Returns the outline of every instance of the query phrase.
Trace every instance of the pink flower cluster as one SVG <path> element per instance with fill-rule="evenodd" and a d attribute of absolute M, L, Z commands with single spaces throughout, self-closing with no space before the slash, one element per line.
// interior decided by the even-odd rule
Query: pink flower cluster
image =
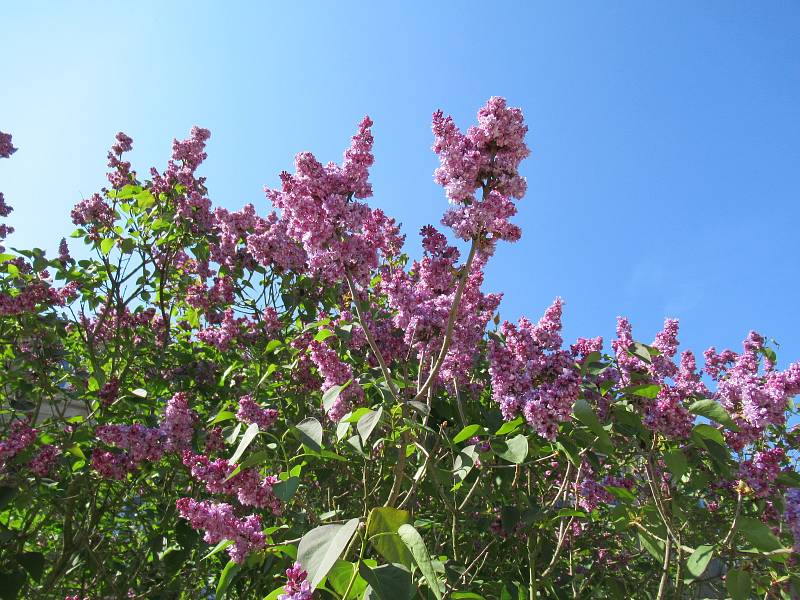
<path fill-rule="evenodd" d="M 526 189 L 526 182 L 518 173 L 519 163 L 531 153 L 524 141 L 527 129 L 520 109 L 508 107 L 504 98 L 493 97 L 478 111 L 478 125 L 470 128 L 466 134 L 461 133 L 450 116 L 445 117 L 441 111 L 434 112 L 432 129 L 435 137 L 433 149 L 439 156 L 441 165 L 435 172 L 435 180 L 444 187 L 449 200 L 456 205 L 445 214 L 442 223 L 452 228 L 460 239 L 481 239 L 485 251 L 490 253 L 497 240 L 517 241 L 521 234 L 520 229 L 507 220 L 517 213 L 511 198 L 522 198 Z M 482 189 L 482 197 L 477 199 L 474 192 Z"/>
<path fill-rule="evenodd" d="M 512 419 L 521 411 L 529 425 L 543 437 L 551 440 L 555 439 L 559 424 L 570 418 L 574 403 L 580 391 L 580 374 L 570 353 L 562 349 L 561 327 L 562 301 L 558 297 L 535 326 L 523 316 L 516 325 L 506 322 L 499 328 L 506 344 L 492 340 L 489 347 L 490 373 L 494 399 L 499 404 L 505 420 Z"/>
<path fill-rule="evenodd" d="M 764 352 L 764 338 L 755 332 L 751 332 L 743 344 L 743 351 L 740 355 L 728 349 L 718 354 L 713 346 L 705 352 L 706 370 L 717 382 L 717 389 L 714 398 L 720 402 L 733 417 L 739 428 L 740 432 L 726 432 L 728 444 L 737 451 L 760 438 L 765 428 L 771 425 L 783 425 L 786 421 L 786 411 L 789 399 L 800 392 L 800 363 L 793 363 L 784 371 L 777 371 L 766 357 L 762 373 L 760 357 Z"/>
<path fill-rule="evenodd" d="M 409 271 L 399 268 L 384 271 L 380 289 L 386 294 L 390 308 L 394 310 L 393 325 L 403 333 L 405 344 L 416 349 L 419 362 L 426 366 L 439 354 L 459 281 L 459 252 L 455 247 L 448 245 L 445 236 L 431 225 L 422 228 L 424 255 L 420 261 L 414 261 Z M 481 289 L 485 256 L 477 255 L 472 263 L 457 312 L 450 344 L 438 377 L 439 383 L 452 384 L 454 379 L 460 384 L 465 383 L 472 368 L 478 344 L 501 299 L 500 294 L 482 294 Z"/>
<path fill-rule="evenodd" d="M 755 452 L 750 460 L 742 461 L 739 466 L 739 476 L 753 491 L 757 497 L 766 497 L 772 494 L 774 490 L 773 485 L 781 470 L 781 463 L 786 455 L 784 450 L 780 446 L 763 451 Z"/>
<path fill-rule="evenodd" d="M 222 352 L 227 351 L 234 340 L 245 340 L 254 341 L 279 329 L 281 325 L 278 319 L 276 311 L 271 307 L 267 307 L 260 315 L 252 316 L 235 317 L 232 308 L 227 309 L 222 315 L 221 321 L 215 326 L 207 327 L 198 331 L 196 335 L 199 340 L 215 347 Z"/>
<path fill-rule="evenodd" d="M 122 154 L 131 150 L 133 140 L 123 132 L 118 132 L 116 136 L 116 142 L 111 148 L 108 154 L 108 168 L 114 169 L 106 175 L 113 188 L 120 189 L 131 182 L 130 162 L 121 160 Z"/>
<path fill-rule="evenodd" d="M 0 131 L 0 158 L 9 158 L 17 149 L 12 144 L 12 138 L 11 134 L 5 133 Z M 0 217 L 6 217 L 12 212 L 13 208 L 6 203 L 2 192 L 0 192 Z M 4 224 L 0 224 L 0 242 L 10 234 L 13 233 L 14 229 Z M 0 252 L 4 248 L 0 246 Z"/>
<path fill-rule="evenodd" d="M 61 454 L 61 450 L 52 444 L 47 444 L 42 446 L 35 456 L 29 462 L 28 466 L 33 473 L 41 477 L 44 477 L 50 474 L 55 464 L 57 457 Z"/>
<path fill-rule="evenodd" d="M 4 440 L 0 442 L 0 470 L 4 469 L 6 462 L 19 454 L 34 442 L 37 434 L 37 430 L 31 427 L 28 421 L 24 419 L 16 419 L 10 422 L 8 433 L 8 437 Z"/>
<path fill-rule="evenodd" d="M 339 358 L 336 352 L 324 341 L 312 341 L 309 347 L 311 359 L 324 379 L 322 386 L 323 394 L 332 387 L 344 385 L 350 382 L 327 411 L 328 418 L 333 422 L 337 422 L 351 410 L 351 401 L 360 402 L 363 398 L 363 390 L 358 382 L 353 380 L 353 372 L 350 366 Z"/>
<path fill-rule="evenodd" d="M 183 219 L 195 233 L 205 233 L 212 229 L 214 222 L 210 199 L 206 197 L 205 178 L 195 176 L 196 170 L 207 157 L 205 146 L 211 135 L 209 130 L 195 126 L 191 129 L 189 138 L 183 141 L 173 140 L 172 155 L 164 174 L 154 168 L 150 171 L 152 179 L 151 191 L 157 196 L 163 193 L 172 197 L 177 216 Z"/>
<path fill-rule="evenodd" d="M 235 464 L 230 463 L 224 459 L 211 460 L 205 456 L 186 451 L 183 455 L 182 459 L 185 466 L 190 469 L 192 475 L 195 479 L 204 483 L 207 491 L 213 494 L 235 495 L 242 505 L 268 509 L 275 515 L 281 514 L 282 508 L 280 501 L 274 494 L 273 487 L 279 480 L 273 476 L 261 477 L 256 469 L 249 468 L 241 469 L 236 475 L 230 477 L 236 468 Z"/>
<path fill-rule="evenodd" d="M 311 600 L 312 594 L 310 584 L 307 580 L 307 573 L 299 562 L 295 562 L 292 567 L 286 570 L 287 582 L 284 587 L 284 594 L 278 595 L 277 600 Z"/>
<path fill-rule="evenodd" d="M 188 407 L 188 396 L 182 392 L 177 392 L 167 403 L 164 418 L 158 427 L 152 428 L 140 424 L 124 425 L 101 425 L 95 429 L 96 436 L 105 443 L 124 451 L 120 454 L 95 449 L 92 454 L 92 465 L 104 478 L 123 479 L 126 473 L 132 471 L 143 461 L 159 461 L 167 452 L 179 452 L 185 450 L 190 446 L 197 414 Z"/>
<path fill-rule="evenodd" d="M 650 401 L 641 400 L 643 405 L 645 425 L 669 438 L 685 438 L 689 436 L 694 422 L 694 417 L 685 406 L 693 399 L 709 396 L 709 392 L 701 380 L 701 373 L 697 371 L 695 356 L 689 351 L 682 352 L 679 367 L 674 361 L 679 346 L 678 337 L 679 325 L 677 319 L 666 319 L 662 330 L 656 336 L 651 346 L 656 350 L 649 363 L 631 352 L 630 348 L 633 343 L 632 330 L 629 320 L 618 316 L 617 329 L 617 338 L 611 343 L 615 353 L 622 383 L 626 385 L 651 383 L 659 385 L 660 389 L 656 398 Z"/>
<path fill-rule="evenodd" d="M 179 514 L 182 518 L 187 519 L 193 528 L 205 531 L 204 540 L 210 544 L 216 544 L 223 540 L 230 540 L 234 542 L 227 550 L 232 560 L 241 564 L 250 552 L 264 548 L 266 544 L 266 538 L 262 531 L 261 518 L 257 515 L 250 515 L 240 519 L 235 515 L 232 507 L 228 504 L 205 501 L 199 502 L 189 498 L 181 498 L 175 503 Z"/>
<path fill-rule="evenodd" d="M 239 211 L 231 212 L 223 208 L 218 208 L 213 212 L 215 240 L 210 247 L 210 255 L 212 260 L 224 266 L 231 267 L 240 264 L 246 267 L 252 267 L 256 262 L 282 271 L 303 269 L 307 258 L 300 244 L 288 237 L 286 221 L 280 219 L 273 210 L 266 218 L 258 217 L 252 204 L 247 204 Z"/>
<path fill-rule="evenodd" d="M 309 152 L 297 154 L 295 161 L 295 174 L 281 173 L 282 186 L 280 190 L 264 190 L 274 206 L 282 211 L 289 236 L 301 244 L 307 255 L 309 270 L 328 281 L 341 281 L 346 272 L 358 282 L 367 282 L 370 270 L 378 266 L 379 252 L 386 256 L 394 256 L 399 253 L 403 241 L 396 223 L 381 211 L 356 200 L 372 196 L 372 190 L 368 180 L 368 169 L 373 162 L 372 149 L 371 119 L 365 117 L 345 154 L 342 166 L 331 163 L 323 165 Z"/>
<path fill-rule="evenodd" d="M 246 423 L 254 423 L 264 430 L 269 429 L 274 423 L 278 416 L 278 410 L 270 408 L 263 408 L 253 399 L 251 395 L 244 395 L 239 400 L 239 407 L 236 414 L 237 419 Z"/>
<path fill-rule="evenodd" d="M 0 131 L 0 158 L 9 158 L 18 149 L 13 146 L 12 141 L 12 135 L 4 132 Z"/>
<path fill-rule="evenodd" d="M 793 488 L 788 490 L 785 495 L 785 506 L 783 516 L 791 531 L 794 539 L 794 552 L 800 553 L 800 488 Z"/>
<path fill-rule="evenodd" d="M 99 231 L 111 228 L 115 220 L 116 216 L 113 209 L 109 206 L 101 195 L 96 193 L 89 198 L 81 201 L 75 205 L 71 212 L 72 221 L 76 225 L 88 227 L 93 239 L 99 239 Z"/>

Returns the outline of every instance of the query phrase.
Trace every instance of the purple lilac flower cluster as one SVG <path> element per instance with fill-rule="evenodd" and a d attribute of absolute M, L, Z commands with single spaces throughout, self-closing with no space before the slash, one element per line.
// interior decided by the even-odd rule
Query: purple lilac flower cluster
<path fill-rule="evenodd" d="M 324 341 L 312 341 L 310 345 L 310 358 L 316 366 L 320 374 L 324 379 L 322 386 L 323 393 L 335 386 L 341 386 L 350 382 L 334 401 L 327 411 L 328 418 L 333 422 L 337 422 L 349 412 L 353 402 L 360 402 L 363 398 L 363 390 L 358 382 L 353 380 L 353 372 L 350 366 L 339 358 L 338 354 Z"/>
<path fill-rule="evenodd" d="M 277 596 L 277 600 L 311 600 L 312 594 L 310 584 L 307 580 L 307 573 L 299 562 L 295 562 L 292 567 L 286 570 L 287 581 L 284 587 L 284 593 Z"/>
<path fill-rule="evenodd" d="M 409 272 L 401 268 L 384 270 L 380 289 L 386 294 L 390 306 L 395 312 L 392 319 L 395 327 L 403 332 L 404 342 L 415 349 L 420 363 L 424 365 L 436 357 L 440 349 L 459 282 L 459 252 L 455 247 L 448 245 L 446 237 L 432 226 L 422 228 L 424 255 L 420 261 L 414 261 Z M 477 255 L 474 260 L 466 281 L 451 335 L 451 342 L 439 373 L 439 383 L 450 384 L 455 380 L 460 384 L 466 382 L 474 361 L 476 349 L 489 321 L 500 304 L 501 294 L 483 294 L 480 289 L 483 282 L 484 255 Z"/>
<path fill-rule="evenodd" d="M 781 464 L 787 454 L 780 446 L 763 451 L 755 452 L 751 459 L 741 462 L 739 466 L 739 477 L 752 489 L 755 496 L 760 497 L 767 497 L 775 491 L 773 485 L 781 470 Z"/>
<path fill-rule="evenodd" d="M 133 140 L 123 132 L 118 132 L 116 136 L 116 142 L 108 153 L 108 167 L 113 169 L 106 175 L 113 188 L 119 189 L 132 182 L 131 163 L 122 160 L 122 155 L 127 152 L 131 151 Z"/>
<path fill-rule="evenodd" d="M 695 418 L 688 410 L 686 405 L 692 398 L 709 395 L 708 391 L 701 380 L 701 374 L 697 371 L 695 356 L 689 351 L 682 353 L 679 367 L 674 361 L 679 346 L 678 337 L 679 325 L 676 319 L 666 319 L 662 330 L 656 336 L 651 346 L 656 350 L 649 364 L 640 357 L 633 354 L 630 349 L 634 342 L 630 322 L 626 319 L 619 316 L 617 324 L 617 338 L 612 342 L 622 383 L 627 385 L 633 383 L 654 383 L 660 386 L 657 397 L 649 402 L 642 399 L 645 425 L 669 438 L 685 438 L 689 436 Z"/>
<path fill-rule="evenodd" d="M 452 118 L 438 111 L 434 114 L 432 128 L 435 138 L 433 149 L 440 158 L 440 166 L 435 172 L 435 180 L 444 187 L 448 198 L 455 206 L 445 213 L 441 223 L 452 228 L 458 238 L 480 240 L 484 252 L 491 253 L 497 240 L 517 241 L 521 234 L 519 227 L 510 223 L 508 219 L 516 214 L 516 208 L 511 198 L 521 199 L 526 189 L 526 181 L 518 172 L 519 163 L 531 153 L 524 141 L 527 129 L 520 109 L 508 107 L 504 98 L 493 97 L 478 111 L 478 125 L 471 127 L 465 135 L 456 126 Z M 482 189 L 482 198 L 476 198 L 475 191 Z"/>
<path fill-rule="evenodd" d="M 365 116 L 345 155 L 341 166 L 331 163 L 323 165 L 308 151 L 295 156 L 295 174 L 281 173 L 281 190 L 265 189 L 267 196 L 275 207 L 282 211 L 289 236 L 300 242 L 307 255 L 309 270 L 328 281 L 334 282 L 341 281 L 347 273 L 357 282 L 364 283 L 369 280 L 369 272 L 378 266 L 379 253 L 389 257 L 397 255 L 402 247 L 403 239 L 396 224 L 381 211 L 356 200 L 371 197 L 372 189 L 368 181 L 369 169 L 373 162 L 371 120 Z"/>
<path fill-rule="evenodd" d="M 210 544 L 216 544 L 223 540 L 230 540 L 234 543 L 227 550 L 232 560 L 240 565 L 251 551 L 263 548 L 266 544 L 266 538 L 262 531 L 261 518 L 257 515 L 250 515 L 240 519 L 235 515 L 232 507 L 228 504 L 205 501 L 198 502 L 190 498 L 182 498 L 176 501 L 176 505 L 179 515 L 188 521 L 193 528 L 205 531 L 204 540 Z"/>
<path fill-rule="evenodd" d="M 785 495 L 785 506 L 783 516 L 791 531 L 794 539 L 794 551 L 800 554 L 800 488 L 790 488 Z"/>
<path fill-rule="evenodd" d="M 159 461 L 167 452 L 180 452 L 188 448 L 191 442 L 197 414 L 188 407 L 188 396 L 182 392 L 178 392 L 167 403 L 164 419 L 158 427 L 152 428 L 140 424 L 124 425 L 103 425 L 96 428 L 95 433 L 100 440 L 123 451 L 122 454 L 95 449 L 92 455 L 92 467 L 105 478 L 122 479 L 129 472 L 135 469 L 142 461 Z"/>
<path fill-rule="evenodd" d="M 239 406 L 236 415 L 237 419 L 248 424 L 254 423 L 264 430 L 269 429 L 274 423 L 278 416 L 278 410 L 271 408 L 263 408 L 255 401 L 251 395 L 244 395 L 239 400 Z"/>
<path fill-rule="evenodd" d="M 37 430 L 31 427 L 29 423 L 26 419 L 16 419 L 10 422 L 8 430 L 8 437 L 4 440 L 0 442 L 0 470 L 4 469 L 7 461 L 15 457 L 34 442 L 37 434 Z"/>
<path fill-rule="evenodd" d="M 505 321 L 500 328 L 505 344 L 492 340 L 489 346 L 490 373 L 494 399 L 499 405 L 505 419 L 511 419 L 521 412 L 530 426 L 547 439 L 554 440 L 559 424 L 569 419 L 580 390 L 580 376 L 571 353 L 561 349 L 562 342 L 561 333 L 562 300 L 558 297 L 535 326 L 523 316 L 516 325 Z"/>
<path fill-rule="evenodd" d="M 235 495 L 240 503 L 245 506 L 254 506 L 260 508 L 267 508 L 275 515 L 281 514 L 282 507 L 280 502 L 273 492 L 273 487 L 278 481 L 277 477 L 271 476 L 261 477 L 256 469 L 249 468 L 241 469 L 238 473 L 231 477 L 237 466 L 224 459 L 211 460 L 205 456 L 186 451 L 183 455 L 183 464 L 190 469 L 192 476 L 205 484 L 206 490 L 210 493 L 216 494 Z"/>
<path fill-rule="evenodd" d="M 793 363 L 784 371 L 778 371 L 766 355 L 764 348 L 764 338 L 756 332 L 751 332 L 743 343 L 743 351 L 740 355 L 728 349 L 718 354 L 713 346 L 705 352 L 706 370 L 717 383 L 717 389 L 714 398 L 720 402 L 732 416 L 739 427 L 740 432 L 726 432 L 727 443 L 736 451 L 760 438 L 765 428 L 771 425 L 784 425 L 786 418 L 785 413 L 789 399 L 800 392 L 800 362 Z M 762 372 L 760 356 L 764 356 Z"/>
<path fill-rule="evenodd" d="M 0 158 L 9 158 L 17 149 L 12 144 L 12 138 L 11 134 L 0 131 Z M 0 217 L 7 217 L 14 209 L 6 203 L 2 192 L 0 192 Z M 0 224 L 0 242 L 13 232 L 14 229 L 4 224 Z M 4 249 L 0 244 L 0 252 Z"/>

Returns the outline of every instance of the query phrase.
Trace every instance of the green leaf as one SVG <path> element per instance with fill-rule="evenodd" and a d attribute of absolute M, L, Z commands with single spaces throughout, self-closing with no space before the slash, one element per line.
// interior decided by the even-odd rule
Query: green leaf
<path fill-rule="evenodd" d="M 306 533 L 299 542 L 298 549 L 298 559 L 308 574 L 308 580 L 312 590 L 316 588 L 334 565 L 336 561 L 344 551 L 355 533 L 359 523 L 359 519 L 355 518 L 344 524 L 332 524 L 319 526 Z"/>
<path fill-rule="evenodd" d="M 409 600 L 414 596 L 415 592 L 410 572 L 402 566 L 394 564 L 382 565 L 375 568 L 371 568 L 361 561 L 359 567 L 359 574 L 369 585 L 364 594 L 363 600 Z"/>
<path fill-rule="evenodd" d="M 218 553 L 225 549 L 234 543 L 233 540 L 224 539 L 217 543 L 214 548 L 201 558 L 201 560 L 205 560 Z"/>
<path fill-rule="evenodd" d="M 625 393 L 651 399 L 656 398 L 661 389 L 661 386 L 657 384 L 642 384 L 625 387 L 621 391 Z"/>
<path fill-rule="evenodd" d="M 658 540 L 654 537 L 640 532 L 638 535 L 642 547 L 658 561 L 663 563 L 664 557 L 665 547 L 664 543 Z"/>
<path fill-rule="evenodd" d="M 633 342 L 628 348 L 628 352 L 632 355 L 637 357 L 649 364 L 652 360 L 651 355 L 651 348 L 641 343 L 637 342 Z"/>
<path fill-rule="evenodd" d="M 236 463 L 248 447 L 259 433 L 259 426 L 255 423 L 251 423 L 245 431 L 236 450 L 229 460 L 230 463 Z"/>
<path fill-rule="evenodd" d="M 328 573 L 326 586 L 332 588 L 341 598 L 341 600 L 353 600 L 361 597 L 367 586 L 367 582 L 362 578 L 357 575 L 352 587 L 345 598 L 344 594 L 354 573 L 358 568 L 357 564 L 342 560 L 337 560 L 334 565 Z"/>
<path fill-rule="evenodd" d="M 42 575 L 45 563 L 44 555 L 39 552 L 24 552 L 16 556 L 17 562 L 27 571 L 31 578 L 38 582 Z"/>
<path fill-rule="evenodd" d="M 676 481 L 679 481 L 688 469 L 688 465 L 686 457 L 681 450 L 673 450 L 664 454 L 663 458 L 666 465 Z"/>
<path fill-rule="evenodd" d="M 594 411 L 587 401 L 583 399 L 575 401 L 574 410 L 575 417 L 597 436 L 597 445 L 598 449 L 607 454 L 613 453 L 613 447 L 611 444 L 609 436 L 598 419 Z"/>
<path fill-rule="evenodd" d="M 223 410 L 218 412 L 210 423 L 212 425 L 216 424 L 216 423 L 228 420 L 235 418 L 235 413 L 228 411 Z"/>
<path fill-rule="evenodd" d="M 750 544 L 751 543 L 759 550 L 766 552 L 782 549 L 783 545 L 773 533 L 769 527 L 758 520 L 750 517 L 740 517 L 738 523 L 738 528 Z"/>
<path fill-rule="evenodd" d="M 725 426 L 732 431 L 739 431 L 739 427 L 735 423 L 721 404 L 711 399 L 704 399 L 694 402 L 689 408 L 689 412 L 702 416 L 721 424 Z"/>
<path fill-rule="evenodd" d="M 505 422 L 495 433 L 495 435 L 506 435 L 517 431 L 524 421 L 523 417 L 518 417 L 510 421 Z"/>
<path fill-rule="evenodd" d="M 330 410 L 334 403 L 338 398 L 343 390 L 350 384 L 352 379 L 343 385 L 335 385 L 325 391 L 322 397 L 322 401 L 323 407 L 326 412 Z"/>
<path fill-rule="evenodd" d="M 519 434 L 505 442 L 505 447 L 497 450 L 495 452 L 498 456 L 514 464 L 521 464 L 527 456 L 529 447 L 527 438 L 524 434 Z"/>
<path fill-rule="evenodd" d="M 688 572 L 687 582 L 692 581 L 700 577 L 705 571 L 713 555 L 714 546 L 709 545 L 700 545 L 695 550 L 688 558 L 686 564 L 687 574 Z"/>
<path fill-rule="evenodd" d="M 360 418 L 357 423 L 356 428 L 361 438 L 362 444 L 366 444 L 368 439 L 381 420 L 383 409 L 379 407 L 377 411 L 369 411 Z"/>
<path fill-rule="evenodd" d="M 695 434 L 701 438 L 709 439 L 721 445 L 724 445 L 724 439 L 722 433 L 717 429 L 707 424 L 702 423 L 694 426 L 692 432 L 694 437 Z"/>
<path fill-rule="evenodd" d="M 329 337 L 335 335 L 333 331 L 326 329 L 322 329 L 315 335 L 314 340 L 319 342 L 323 341 Z"/>
<path fill-rule="evenodd" d="M 80 446 L 74 445 L 67 449 L 67 452 L 72 455 L 83 460 L 86 460 L 86 457 L 82 450 Z"/>
<path fill-rule="evenodd" d="M 276 497 L 282 501 L 287 502 L 294 496 L 299 486 L 300 481 L 299 477 L 292 476 L 285 480 L 277 482 L 272 488 Z"/>
<path fill-rule="evenodd" d="M 267 460 L 269 455 L 267 451 L 262 450 L 249 455 L 249 456 L 242 460 L 239 465 L 242 469 L 265 463 Z"/>
<path fill-rule="evenodd" d="M 103 255 L 108 255 L 115 243 L 115 240 L 112 238 L 104 238 L 100 243 L 100 249 Z"/>
<path fill-rule="evenodd" d="M 400 526 L 410 523 L 410 515 L 408 511 L 387 507 L 379 507 L 371 510 L 368 516 L 366 534 L 370 542 L 377 552 L 390 563 L 400 563 L 410 567 L 411 557 L 409 551 L 397 533 Z"/>
<path fill-rule="evenodd" d="M 475 424 L 471 424 L 463 428 L 451 441 L 455 444 L 468 440 L 482 430 L 482 426 Z"/>
<path fill-rule="evenodd" d="M 300 436 L 301 442 L 315 452 L 320 452 L 322 448 L 323 429 L 321 424 L 317 419 L 310 417 L 297 424 L 296 428 Z"/>
<path fill-rule="evenodd" d="M 430 590 L 438 600 L 442 600 L 442 593 L 439 581 L 434 571 L 430 556 L 422 538 L 415 528 L 408 524 L 404 524 L 399 527 L 398 532 L 399 536 L 411 553 L 413 559 L 425 579 Z"/>
<path fill-rule="evenodd" d="M 784 471 L 779 473 L 776 479 L 777 482 L 786 486 L 791 487 L 800 487 L 800 475 L 795 471 Z"/>
<path fill-rule="evenodd" d="M 223 569 L 220 575 L 216 590 L 216 599 L 221 600 L 224 598 L 233 580 L 240 570 L 241 566 L 231 560 L 226 565 Z"/>
<path fill-rule="evenodd" d="M 726 587 L 731 596 L 732 600 L 746 600 L 751 597 L 751 577 L 749 572 L 738 569 L 730 569 L 726 575 Z"/>
<path fill-rule="evenodd" d="M 476 462 L 477 456 L 476 445 L 470 445 L 461 449 L 455 459 L 453 467 L 453 474 L 459 481 L 463 481 L 468 475 L 470 473 Z"/>

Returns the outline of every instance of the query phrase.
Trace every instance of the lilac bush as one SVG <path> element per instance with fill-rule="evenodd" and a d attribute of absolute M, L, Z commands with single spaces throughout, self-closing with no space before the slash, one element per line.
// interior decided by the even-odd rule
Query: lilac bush
<path fill-rule="evenodd" d="M 518 168 L 529 153 L 524 115 L 501 98 L 491 98 L 465 133 L 441 110 L 433 114 L 433 149 L 441 161 L 433 176 L 444 189 L 441 223 L 420 230 L 423 255 L 413 260 L 403 250 L 405 236 L 383 207 L 371 205 L 372 120 L 363 118 L 340 163 L 323 163 L 307 151 L 296 156 L 294 173 L 281 173 L 280 189 L 266 189 L 267 204 L 233 211 L 213 206 L 201 170 L 211 132 L 195 126 L 185 141 L 174 140 L 168 165 L 138 172 L 125 157 L 135 142 L 119 132 L 108 154 L 108 187 L 78 201 L 70 214 L 76 229 L 51 259 L 42 249 L 0 249 L 0 598 L 135 598 L 396 599 L 431 598 L 795 598 L 800 592 L 800 475 L 795 471 L 800 432 L 791 425 L 800 384 L 800 362 L 780 370 L 774 346 L 756 332 L 747 333 L 741 351 L 681 349 L 678 321 L 671 319 L 649 344 L 636 338 L 631 322 L 619 317 L 615 339 L 585 338 L 564 342 L 561 329 L 568 307 L 560 298 L 513 323 L 499 320 L 501 294 L 483 290 L 484 272 L 498 244 L 517 241 L 523 233 L 513 220 L 527 185 Z M 0 158 L 15 153 L 10 134 L 0 133 Z M 0 218 L 12 215 L 0 194 Z M 12 230 L 2 222 L 0 240 Z"/>

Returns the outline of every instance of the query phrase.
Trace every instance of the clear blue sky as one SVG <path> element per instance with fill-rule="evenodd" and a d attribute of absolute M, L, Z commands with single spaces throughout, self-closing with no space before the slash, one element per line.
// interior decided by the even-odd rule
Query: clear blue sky
<path fill-rule="evenodd" d="M 800 172 L 800 2 L 518 2 L 373 2 L 191 2 L 4 2 L 0 7 L 4 46 L 0 58 L 0 130 L 12 132 L 20 152 L 0 163 L 0 188 L 14 207 L 12 246 L 40 245 L 53 251 L 59 237 L 70 232 L 69 207 L 104 184 L 105 154 L 118 129 L 134 137 L 133 162 L 141 170 L 166 162 L 173 137 L 184 137 L 193 123 L 212 129 L 205 168 L 213 201 L 233 209 L 248 201 L 267 211 L 261 187 L 275 184 L 298 150 L 312 150 L 322 160 L 338 160 L 361 116 L 367 112 L 375 121 L 374 203 L 404 222 L 411 256 L 419 254 L 417 230 L 426 223 L 437 223 L 447 203 L 431 177 L 437 161 L 431 151 L 430 114 L 440 106 L 466 128 L 489 95 L 502 95 L 525 111 L 533 155 L 522 165 L 530 190 L 518 207 L 523 240 L 500 248 L 488 269 L 486 290 L 504 290 L 503 318 L 537 317 L 557 294 L 566 299 L 565 337 L 612 335 L 617 314 L 630 316 L 638 338 L 649 341 L 666 315 L 681 318 L 683 344 L 701 351 L 710 344 L 736 347 L 751 327 L 782 341 L 781 364 L 800 358 L 798 235 Z"/>

